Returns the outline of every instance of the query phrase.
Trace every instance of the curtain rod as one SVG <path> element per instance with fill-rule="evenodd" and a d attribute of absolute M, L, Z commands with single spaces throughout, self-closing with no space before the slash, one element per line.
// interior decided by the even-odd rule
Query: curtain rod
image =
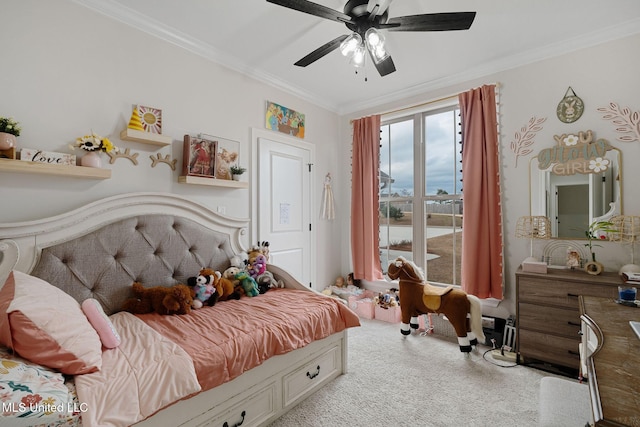
<path fill-rule="evenodd" d="M 444 97 L 414 105 L 396 109 L 384 112 L 385 113 L 380 113 L 381 116 L 396 113 L 421 107 L 457 98 L 459 94 L 451 95 L 450 96 Z"/>
<path fill-rule="evenodd" d="M 448 95 L 450 96 L 443 97 L 418 104 L 413 105 L 388 111 L 381 113 L 377 113 L 382 116 L 396 113 L 417 108 L 449 100 L 457 98 L 460 94 Z M 494 84 L 498 90 L 500 87 L 500 83 L 491 83 L 487 85 Z M 351 125 L 357 119 L 351 119 L 350 121 Z"/>

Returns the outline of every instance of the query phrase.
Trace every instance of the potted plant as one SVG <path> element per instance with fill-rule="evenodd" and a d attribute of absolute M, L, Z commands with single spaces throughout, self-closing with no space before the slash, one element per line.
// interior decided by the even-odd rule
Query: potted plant
<path fill-rule="evenodd" d="M 6 150 L 10 149 L 16 145 L 16 137 L 20 135 L 21 128 L 18 122 L 11 118 L 0 117 L 0 150 Z"/>
<path fill-rule="evenodd" d="M 588 241 L 584 246 L 589 248 L 591 255 L 591 261 L 587 262 L 585 266 L 585 271 L 590 274 L 597 275 L 603 271 L 603 265 L 596 260 L 596 255 L 592 248 L 595 246 L 601 246 L 601 245 L 593 243 L 593 240 L 606 240 L 607 236 L 606 233 L 614 233 L 618 231 L 613 223 L 608 221 L 595 221 L 590 224 L 589 228 L 585 231 L 585 235 Z"/>
<path fill-rule="evenodd" d="M 230 168 L 231 175 L 233 180 L 238 181 L 240 180 L 240 177 L 246 170 L 247 169 L 238 165 L 232 165 Z"/>
<path fill-rule="evenodd" d="M 80 160 L 80 166 L 101 167 L 101 160 L 97 153 L 103 152 L 108 154 L 111 153 L 116 153 L 120 150 L 108 139 L 93 132 L 89 135 L 85 135 L 77 138 L 74 144 L 69 147 L 73 149 L 79 148 L 87 152 Z"/>

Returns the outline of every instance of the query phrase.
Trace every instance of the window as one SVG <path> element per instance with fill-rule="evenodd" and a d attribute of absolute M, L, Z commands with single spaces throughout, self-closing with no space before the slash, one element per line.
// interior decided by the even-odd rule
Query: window
<path fill-rule="evenodd" d="M 459 110 L 457 105 L 384 122 L 381 127 L 380 174 L 380 234 L 381 264 L 385 272 L 391 260 L 401 255 L 422 267 L 429 282 L 460 285 L 460 277 L 462 230 L 461 167 Z"/>

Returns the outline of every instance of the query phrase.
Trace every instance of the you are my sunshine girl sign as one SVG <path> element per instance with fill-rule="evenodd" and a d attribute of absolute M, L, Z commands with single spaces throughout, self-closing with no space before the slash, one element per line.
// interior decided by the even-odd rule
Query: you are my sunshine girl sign
<path fill-rule="evenodd" d="M 577 173 L 586 174 L 600 173 L 608 169 L 610 165 L 610 160 L 606 158 L 607 151 L 614 149 L 607 140 L 601 138 L 594 141 L 593 133 L 590 129 L 585 132 L 579 132 L 578 135 L 570 134 L 554 135 L 554 140 L 558 143 L 553 147 L 541 150 L 538 155 L 538 169 L 545 170 L 551 167 L 552 172 L 557 175 L 573 175 Z"/>

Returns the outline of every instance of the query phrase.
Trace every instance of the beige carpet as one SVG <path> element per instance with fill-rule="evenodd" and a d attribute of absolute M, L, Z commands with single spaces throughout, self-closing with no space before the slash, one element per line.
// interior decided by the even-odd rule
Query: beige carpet
<path fill-rule="evenodd" d="M 349 335 L 349 372 L 333 381 L 273 423 L 271 427 L 342 426 L 384 427 L 407 426 L 459 426 L 490 427 L 537 426 L 540 382 L 541 378 L 554 375 L 535 369 L 503 362 L 496 363 L 513 367 L 497 366 L 489 354 L 484 354 L 488 347 L 481 346 L 467 358 L 460 352 L 454 339 L 432 335 L 428 336 L 412 335 L 403 339 L 398 325 L 374 320 L 362 320 L 362 327 L 351 329 Z"/>

